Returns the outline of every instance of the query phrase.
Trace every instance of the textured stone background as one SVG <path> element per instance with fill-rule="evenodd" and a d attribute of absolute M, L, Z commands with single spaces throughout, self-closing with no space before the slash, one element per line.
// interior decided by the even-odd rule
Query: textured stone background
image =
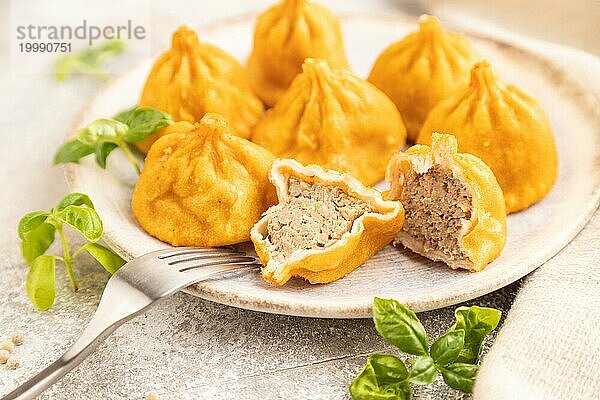
<path fill-rule="evenodd" d="M 121 327 L 91 356 L 40 398 L 47 399 L 98 399 L 143 398 L 148 390 L 156 390 L 162 399 L 202 399 L 225 398 L 261 399 L 333 399 L 348 398 L 347 387 L 369 353 L 394 350 L 375 333 L 371 320 L 338 320 L 308 319 L 264 314 L 223 306 L 182 294 L 178 294 Z M 77 294 L 71 291 L 63 268 L 58 268 L 56 304 L 49 312 L 35 312 L 23 290 L 26 266 L 21 259 L 15 229 L 19 217 L 28 211 L 49 208 L 67 192 L 61 169 L 51 166 L 51 155 L 62 141 L 72 117 L 101 85 L 83 77 L 61 85 L 47 75 L 27 76 L 7 73 L 6 42 L 0 42 L 0 102 L 1 116 L 0 178 L 3 185 L 0 198 L 0 341 L 18 328 L 25 332 L 26 344 L 16 350 L 22 361 L 22 367 L 12 372 L 0 366 L 0 395 L 4 394 L 57 358 L 76 339 L 95 309 L 108 275 L 89 258 L 80 258 L 76 270 L 81 289 Z M 236 8 L 216 4 L 207 9 L 196 3 L 187 7 L 177 7 L 183 1 L 170 1 L 166 4 L 154 3 L 153 32 L 153 48 L 160 49 L 169 38 L 164 33 L 181 22 L 197 25 L 221 16 L 235 14 L 264 6 L 264 1 L 241 1 Z M 454 307 L 420 314 L 427 331 L 434 337 L 452 325 Z M 468 303 L 495 307 L 507 312 L 520 286 L 518 282 L 503 289 Z M 349 2 L 337 1 L 329 2 L 338 10 L 390 12 L 402 12 L 393 1 Z M 421 399 L 464 398 L 459 394 L 438 382 L 426 389 L 418 388 L 414 394 Z M 8 2 L 0 4 L 0 18 L 8 18 Z M 3 20 L 2 29 L 8 29 L 8 22 Z M 76 242 L 76 235 L 69 235 Z"/>

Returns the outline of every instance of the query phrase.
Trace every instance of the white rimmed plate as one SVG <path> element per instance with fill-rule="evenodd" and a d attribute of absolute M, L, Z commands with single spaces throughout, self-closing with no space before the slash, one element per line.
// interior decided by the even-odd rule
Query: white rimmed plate
<path fill-rule="evenodd" d="M 186 289 L 189 294 L 232 306 L 268 312 L 302 316 L 339 318 L 354 317 L 370 317 L 373 296 L 394 297 L 416 311 L 440 308 L 477 297 L 507 285 L 534 270 L 554 255 L 576 235 L 597 208 L 600 197 L 600 109 L 594 97 L 559 68 L 547 60 L 517 47 L 472 34 L 472 43 L 493 65 L 503 79 L 527 89 L 541 102 L 550 117 L 559 150 L 560 166 L 558 182 L 548 196 L 535 206 L 508 217 L 508 241 L 501 256 L 480 273 L 451 270 L 442 264 L 434 263 L 409 251 L 387 246 L 366 264 L 339 281 L 325 285 L 312 285 L 300 280 L 292 280 L 283 287 L 270 286 L 257 274 L 246 274 L 224 280 L 207 281 Z M 108 170 L 100 170 L 91 157 L 65 167 L 67 180 L 72 190 L 87 193 L 92 199 L 104 223 L 104 241 L 127 260 L 145 253 L 169 246 L 144 233 L 131 213 L 130 200 L 136 177 L 135 172 L 119 152 L 110 156 Z M 400 18 L 357 16 L 343 16 L 343 27 L 346 49 L 353 69 L 363 77 L 367 75 L 376 57 L 384 48 L 416 27 L 416 22 Z M 153 60 L 147 60 L 104 87 L 73 123 L 74 129 L 96 118 L 109 116 L 135 105 Z M 199 29 L 201 40 L 214 43 L 244 62 L 251 50 L 254 16 L 243 16 Z"/>

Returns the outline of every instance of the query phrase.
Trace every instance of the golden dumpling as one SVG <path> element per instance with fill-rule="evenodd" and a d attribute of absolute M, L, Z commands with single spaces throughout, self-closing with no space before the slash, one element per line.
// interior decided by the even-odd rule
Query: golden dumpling
<path fill-rule="evenodd" d="M 270 208 L 251 231 L 251 239 L 264 266 L 260 272 L 266 280 L 276 285 L 283 285 L 292 277 L 301 277 L 312 283 L 328 283 L 343 277 L 364 263 L 373 255 L 390 242 L 402 227 L 404 216 L 402 205 L 396 201 L 384 201 L 380 192 L 364 186 L 351 176 L 331 170 L 327 171 L 316 165 L 303 166 L 294 160 L 275 160 L 269 177 L 277 190 L 279 204 Z"/>
<path fill-rule="evenodd" d="M 500 255 L 506 240 L 506 218 L 505 205 L 502 191 L 491 169 L 480 159 L 470 154 L 457 153 L 457 143 L 454 136 L 434 133 L 432 137 L 432 146 L 416 145 L 404 152 L 396 154 L 390 162 L 386 178 L 391 185 L 386 197 L 392 199 L 401 201 L 405 210 L 405 224 L 395 240 L 408 248 L 435 261 L 443 261 L 453 269 L 462 268 L 472 271 L 480 271 L 488 264 Z"/>
<path fill-rule="evenodd" d="M 484 61 L 474 66 L 471 76 L 471 84 L 440 103 L 432 110 L 421 131 L 418 139 L 418 143 L 431 143 L 431 132 L 442 131 L 455 135 L 461 151 L 472 154 L 482 159 L 493 171 L 504 193 L 507 212 L 511 213 L 524 209 L 542 199 L 551 189 L 557 177 L 558 165 L 558 157 L 552 131 L 547 117 L 541 105 L 533 98 L 515 86 L 502 82 L 495 76 L 489 63 Z"/>
<path fill-rule="evenodd" d="M 344 50 L 340 25 L 337 17 L 325 7 L 319 4 L 305 0 L 283 0 L 282 2 L 270 8 L 259 16 L 255 29 L 253 50 L 248 61 L 248 66 L 250 81 L 253 90 L 268 106 L 272 106 L 283 94 L 298 73 L 300 73 L 302 64 L 306 58 L 317 58 L 326 59 L 333 68 L 344 68 L 348 66 Z"/>
<path fill-rule="evenodd" d="M 323 167 L 351 174 L 365 184 L 371 185 L 383 179 L 387 162 L 396 151 L 405 145 L 406 133 L 400 114 L 389 98 L 376 87 L 345 69 L 331 69 L 325 60 L 307 59 L 302 68 L 303 72 L 297 76 L 287 92 L 256 126 L 252 135 L 252 141 L 268 149 L 277 157 L 294 159 L 304 164 L 317 164 Z"/>
<path fill-rule="evenodd" d="M 199 120 L 208 112 L 219 113 L 230 121 L 232 132 L 241 137 L 248 138 L 252 128 L 263 112 L 263 106 L 258 98 L 251 91 L 245 70 L 234 58 L 215 46 L 199 42 L 196 32 L 182 25 L 173 35 L 171 48 L 160 56 L 154 65 L 146 81 L 140 100 L 140 106 L 150 106 L 170 114 L 174 121 L 183 121 L 194 122 Z M 154 134 L 149 141 L 156 140 L 159 135 Z"/>
<path fill-rule="evenodd" d="M 133 192 L 132 209 L 136 218 L 144 230 L 156 238 L 176 246 L 219 246 L 248 241 L 251 227 L 260 219 L 262 213 L 274 202 L 276 197 L 274 188 L 268 181 L 269 170 L 274 157 L 266 150 L 244 139 L 230 134 L 226 120 L 221 115 L 209 113 L 205 115 L 192 131 L 170 134 L 162 137 L 153 144 L 146 158 L 144 167 Z"/>
<path fill-rule="evenodd" d="M 468 83 L 470 69 L 478 58 L 465 37 L 459 34 L 445 31 L 437 17 L 424 15 L 419 20 L 420 29 L 388 47 L 377 59 L 368 79 L 389 96 L 400 110 L 407 128 L 409 141 L 414 142 L 427 115 L 436 104 L 458 88 Z"/>

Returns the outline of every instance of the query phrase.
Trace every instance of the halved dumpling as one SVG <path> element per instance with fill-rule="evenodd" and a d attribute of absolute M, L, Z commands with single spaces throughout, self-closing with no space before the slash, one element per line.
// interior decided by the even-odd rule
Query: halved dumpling
<path fill-rule="evenodd" d="M 404 217 L 402 206 L 398 201 L 384 201 L 380 192 L 366 187 L 349 175 L 330 170 L 327 171 L 316 165 L 303 166 L 294 160 L 275 160 L 270 173 L 270 179 L 277 189 L 279 204 L 268 209 L 261 220 L 252 228 L 251 237 L 256 250 L 264 265 L 261 273 L 266 280 L 277 285 L 283 285 L 293 276 L 301 277 L 313 283 L 328 283 L 343 277 L 361 265 L 380 249 L 390 242 L 401 229 Z"/>
<path fill-rule="evenodd" d="M 457 153 L 457 145 L 454 136 L 434 133 L 432 137 L 432 147 L 421 145 L 413 146 L 403 153 L 396 154 L 389 163 L 386 179 L 391 184 L 387 198 L 401 201 L 405 209 L 405 223 L 395 241 L 416 252 L 435 261 L 442 261 L 454 269 L 463 268 L 472 271 L 480 271 L 489 263 L 500 255 L 506 239 L 506 217 L 504 199 L 499 185 L 491 169 L 474 155 Z"/>

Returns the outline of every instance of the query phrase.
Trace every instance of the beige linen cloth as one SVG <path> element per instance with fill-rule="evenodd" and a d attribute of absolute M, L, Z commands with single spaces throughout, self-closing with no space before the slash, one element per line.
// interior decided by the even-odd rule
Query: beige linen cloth
<path fill-rule="evenodd" d="M 473 398 L 477 400 L 509 400 L 532 399 L 556 400 L 577 399 L 600 399 L 600 212 L 598 211 L 573 243 L 525 279 L 507 318 L 492 347 L 483 360 L 475 385 Z M 529 40 L 527 47 L 551 59 L 572 73 L 573 77 L 579 80 L 592 89 L 600 100 L 600 59 L 579 51 L 550 45 L 543 42 Z M 510 40 L 515 38 L 507 33 L 503 38 Z"/>

